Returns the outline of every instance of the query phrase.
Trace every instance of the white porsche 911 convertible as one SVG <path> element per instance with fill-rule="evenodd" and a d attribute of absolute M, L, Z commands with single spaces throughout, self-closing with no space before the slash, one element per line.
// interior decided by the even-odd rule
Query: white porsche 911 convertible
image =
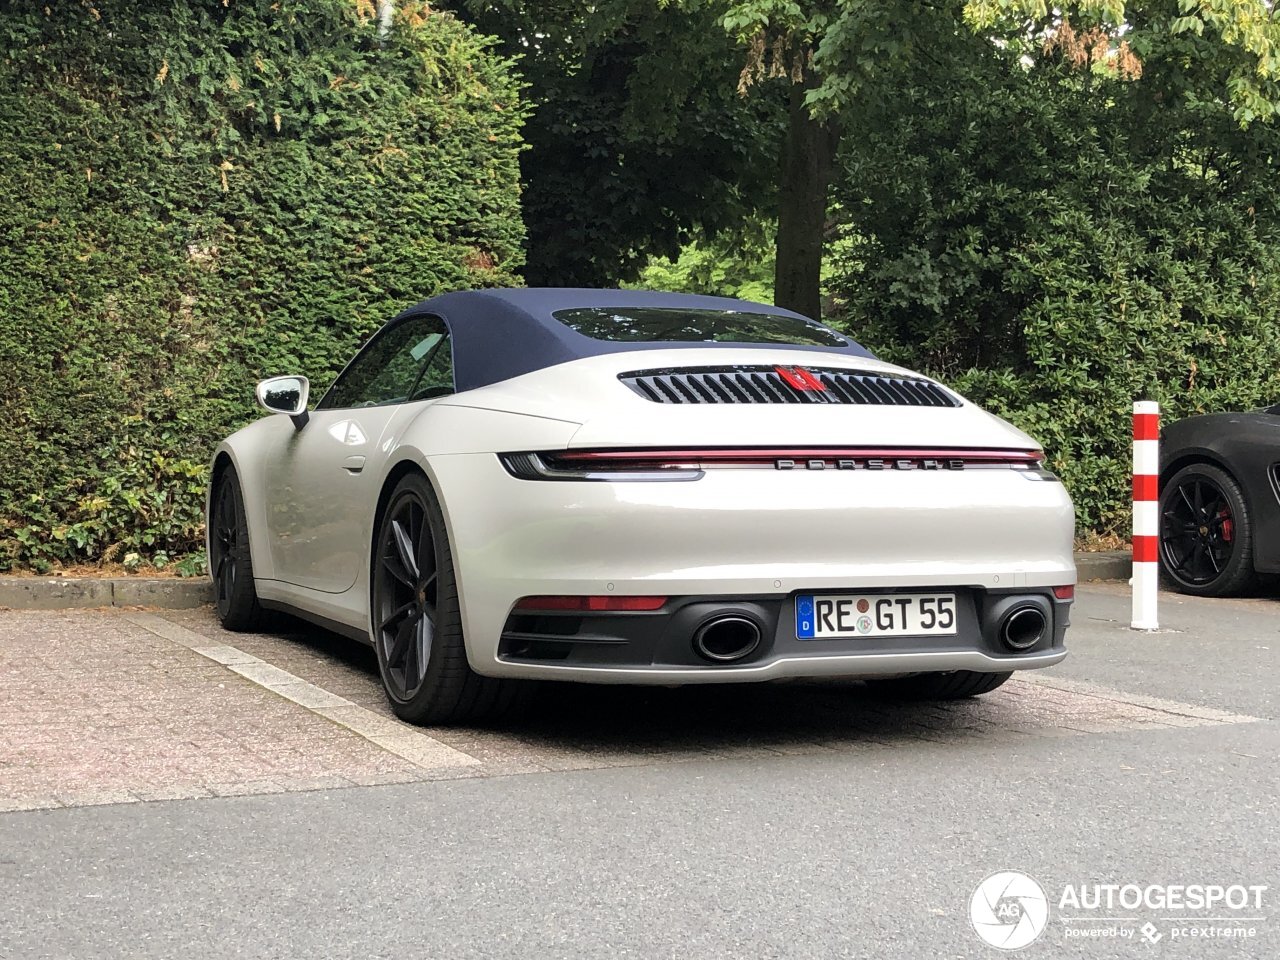
<path fill-rule="evenodd" d="M 370 339 L 310 412 L 305 377 L 277 377 L 258 384 L 258 402 L 272 414 L 229 436 L 215 451 L 208 507 L 208 552 L 220 619 L 230 629 L 253 630 L 267 610 L 283 610 L 373 645 L 388 697 L 399 717 L 419 723 L 459 722 L 505 710 L 525 679 L 664 684 L 742 682 L 801 677 L 865 678 L 891 695 L 951 699 L 993 691 L 1013 672 L 1060 662 L 1075 582 L 1072 503 L 1033 439 L 924 376 L 882 362 L 844 335 L 787 310 L 729 299 L 632 291 L 515 289 L 449 293 L 408 308 Z"/>

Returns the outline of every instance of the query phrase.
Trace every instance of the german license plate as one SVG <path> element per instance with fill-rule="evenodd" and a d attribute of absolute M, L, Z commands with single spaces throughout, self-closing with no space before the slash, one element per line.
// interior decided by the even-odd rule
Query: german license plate
<path fill-rule="evenodd" d="M 934 635 L 954 635 L 957 631 L 956 597 L 954 593 L 896 594 L 799 595 L 795 602 L 797 639 L 824 639 Z"/>

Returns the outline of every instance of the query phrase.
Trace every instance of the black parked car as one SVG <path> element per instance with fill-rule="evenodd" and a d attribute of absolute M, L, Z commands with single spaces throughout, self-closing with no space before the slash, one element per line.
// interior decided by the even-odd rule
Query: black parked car
<path fill-rule="evenodd" d="M 1241 595 L 1255 587 L 1258 574 L 1280 573 L 1280 405 L 1254 412 L 1200 415 L 1172 423 L 1162 430 L 1160 488 L 1160 561 L 1163 574 L 1184 593 L 1206 596 Z"/>

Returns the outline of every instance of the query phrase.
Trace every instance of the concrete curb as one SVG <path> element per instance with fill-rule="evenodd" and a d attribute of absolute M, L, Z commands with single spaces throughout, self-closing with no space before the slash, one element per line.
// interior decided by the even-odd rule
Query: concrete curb
<path fill-rule="evenodd" d="M 1107 551 L 1103 552 L 1075 553 L 1078 580 L 1082 582 L 1097 580 L 1128 580 L 1132 575 L 1132 554 L 1128 551 Z"/>
<path fill-rule="evenodd" d="M 28 577 L 0 577 L 0 607 L 21 610 L 50 610 L 110 607 L 149 607 L 163 609 L 189 609 L 213 602 L 212 585 L 205 577 L 181 578 L 100 578 Z M 1132 569 L 1130 552 L 1076 553 L 1075 560 L 1080 581 L 1129 579 Z"/>
<path fill-rule="evenodd" d="M 0 577 L 0 607 L 21 610 L 50 610 L 109 607 L 150 607 L 166 609 L 184 609 L 196 607 L 213 602 L 212 583 L 205 577 L 183 578 L 75 578 L 53 577 Z"/>

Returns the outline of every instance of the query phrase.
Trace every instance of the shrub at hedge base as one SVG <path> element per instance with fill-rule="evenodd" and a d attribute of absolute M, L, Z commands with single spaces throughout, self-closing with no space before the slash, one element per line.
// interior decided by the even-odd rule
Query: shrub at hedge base
<path fill-rule="evenodd" d="M 161 560 L 200 548 L 206 463 L 215 441 L 253 416 L 252 384 L 265 375 L 297 371 L 322 388 L 362 339 L 405 305 L 446 289 L 513 283 L 521 264 L 518 174 L 520 110 L 513 73 L 468 27 L 423 5 L 402 2 L 395 29 L 380 45 L 370 3 L 185 0 L 144 5 L 118 0 L 0 12 L 0 424 L 0 568 L 140 555 Z"/>

